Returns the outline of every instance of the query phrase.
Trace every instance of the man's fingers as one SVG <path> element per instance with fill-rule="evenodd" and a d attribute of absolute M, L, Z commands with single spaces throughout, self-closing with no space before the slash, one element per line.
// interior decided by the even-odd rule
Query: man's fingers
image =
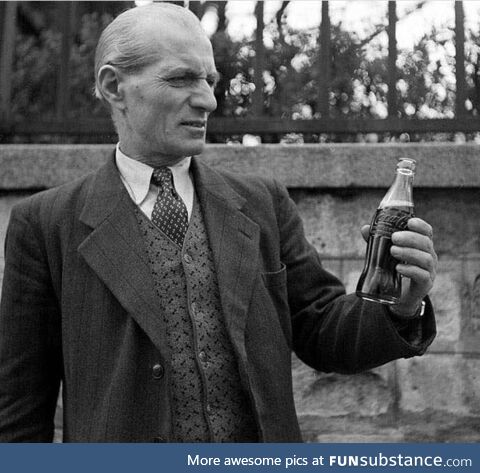
<path fill-rule="evenodd" d="M 433 230 L 432 226 L 420 218 L 414 217 L 408 220 L 408 229 L 414 232 L 416 232 L 424 235 L 431 239 L 433 238 Z"/>
<path fill-rule="evenodd" d="M 394 244 L 398 243 L 394 240 L 399 238 L 398 245 L 407 246 L 403 243 L 405 239 L 413 239 L 413 246 L 419 249 L 426 249 L 434 247 L 430 243 L 426 245 L 427 241 L 433 239 L 433 231 L 432 226 L 423 220 L 417 217 L 414 217 L 408 220 L 408 230 L 394 232 L 392 236 L 392 241 Z M 364 224 L 361 228 L 361 234 L 365 241 L 368 241 L 370 226 Z M 419 238 L 412 236 L 417 235 L 421 237 Z M 405 235 L 406 232 L 410 235 Z M 422 236 L 426 239 L 421 238 Z"/>
<path fill-rule="evenodd" d="M 407 248 L 396 246 L 392 246 L 391 250 L 391 254 L 398 260 L 409 265 L 417 266 L 431 273 L 435 271 L 435 258 L 431 253 L 414 248 Z"/>
<path fill-rule="evenodd" d="M 432 239 L 433 237 L 433 230 L 430 224 L 419 218 L 412 218 L 408 220 L 408 229 L 403 231 L 397 231 L 392 234 L 392 244 L 398 246 L 415 248 L 419 250 L 425 251 L 431 254 L 436 258 Z"/>
<path fill-rule="evenodd" d="M 400 231 L 392 233 L 392 244 L 401 247 L 406 247 L 413 248 L 433 254 L 434 253 L 433 244 L 432 240 L 428 236 L 412 231 Z"/>
<path fill-rule="evenodd" d="M 402 276 L 406 278 L 402 287 L 402 301 L 411 305 L 425 296 L 431 289 L 436 276 L 437 258 L 432 239 L 433 235 L 432 227 L 428 223 L 421 219 L 417 218 L 410 218 L 406 229 L 394 232 L 391 236 L 392 244 L 391 253 L 394 258 L 398 260 L 396 267 L 397 272 Z M 370 233 L 370 225 L 364 225 L 361 228 L 362 237 L 367 241 Z"/>
<path fill-rule="evenodd" d="M 399 263 L 396 267 L 397 272 L 403 276 L 409 278 L 412 282 L 413 280 L 418 287 L 422 287 L 422 293 L 423 291 L 426 295 L 433 285 L 433 282 L 435 278 L 435 274 L 419 267 L 418 266 Z"/>
<path fill-rule="evenodd" d="M 398 231 L 394 232 L 391 237 L 392 241 L 392 247 L 391 252 L 394 257 L 399 260 L 412 265 L 416 265 L 431 272 L 435 271 L 437 259 L 432 239 L 433 233 L 431 225 L 419 218 L 411 218 L 408 222 L 408 230 Z M 370 230 L 370 225 L 364 225 L 360 230 L 365 241 L 368 241 Z"/>
<path fill-rule="evenodd" d="M 361 232 L 362 236 L 367 243 L 369 237 L 370 227 L 369 225 L 363 225 L 361 228 Z"/>

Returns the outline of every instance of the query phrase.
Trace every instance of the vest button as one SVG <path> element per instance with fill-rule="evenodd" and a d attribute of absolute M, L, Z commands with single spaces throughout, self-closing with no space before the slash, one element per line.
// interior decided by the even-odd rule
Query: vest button
<path fill-rule="evenodd" d="M 192 257 L 189 253 L 185 253 L 183 257 L 184 261 L 188 264 L 191 264 L 193 262 L 193 258 Z"/>
<path fill-rule="evenodd" d="M 205 362 L 207 359 L 207 355 L 205 351 L 200 351 L 198 357 L 199 355 L 199 359 L 203 362 Z"/>
<path fill-rule="evenodd" d="M 162 379 L 164 375 L 164 369 L 162 365 L 160 364 L 155 364 L 152 368 L 152 375 L 153 379 L 159 380 L 157 379 Z"/>

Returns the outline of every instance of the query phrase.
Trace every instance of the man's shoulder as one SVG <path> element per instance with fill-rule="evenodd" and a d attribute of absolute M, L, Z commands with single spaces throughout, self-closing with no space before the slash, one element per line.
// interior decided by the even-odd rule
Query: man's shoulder
<path fill-rule="evenodd" d="M 283 189 L 283 185 L 272 177 L 253 172 L 243 172 L 234 170 L 230 170 L 220 166 L 212 166 L 203 162 L 201 165 L 216 175 L 241 195 L 248 198 L 249 197 L 256 193 L 263 194 L 276 194 L 279 190 Z"/>
<path fill-rule="evenodd" d="M 255 173 L 241 173 L 226 169 L 219 166 L 212 167 L 202 162 L 204 169 L 203 175 L 206 179 L 202 183 L 206 190 L 220 198 L 231 199 L 235 200 L 241 205 L 243 213 L 254 221 L 262 225 L 271 227 L 284 214 L 288 197 L 288 192 L 284 185 L 269 176 L 262 175 Z"/>
<path fill-rule="evenodd" d="M 75 213 L 75 210 L 79 208 L 79 203 L 84 201 L 94 180 L 99 171 L 98 169 L 67 183 L 45 190 L 37 192 L 15 204 L 12 210 L 12 215 L 22 215 L 26 217 L 42 219 L 47 213 L 52 218 L 62 218 L 62 214 L 68 214 Z"/>

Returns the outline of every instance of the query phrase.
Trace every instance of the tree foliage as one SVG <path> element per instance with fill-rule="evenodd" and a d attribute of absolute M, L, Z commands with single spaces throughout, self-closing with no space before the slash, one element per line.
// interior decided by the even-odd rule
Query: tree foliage
<path fill-rule="evenodd" d="M 270 39 L 267 43 L 263 68 L 263 111 L 266 116 L 285 118 L 309 118 L 318 116 L 319 58 L 318 29 L 296 30 L 287 25 L 286 18 L 289 2 L 284 0 L 273 20 L 265 28 L 265 33 Z M 379 42 L 367 42 L 339 23 L 331 26 L 331 55 L 330 116 L 335 117 L 364 118 L 382 118 L 386 116 L 387 76 L 386 47 Z M 417 43 L 412 51 L 399 51 L 397 64 L 399 117 L 424 118 L 451 117 L 454 111 L 455 85 L 453 77 L 452 33 L 447 28 L 426 33 Z M 14 73 L 13 112 L 16 121 L 54 118 L 61 42 L 60 31 L 50 24 L 46 14 L 40 33 L 22 32 L 17 36 Z M 190 2 L 190 7 L 201 19 L 209 10 L 217 15 L 217 30 L 211 37 L 217 66 L 221 79 L 215 92 L 218 105 L 214 117 L 247 117 L 251 115 L 251 103 L 254 86 L 255 51 L 253 38 L 242 41 L 234 40 L 229 36 L 225 2 Z M 94 49 L 101 30 L 110 22 L 116 12 L 105 11 L 104 5 L 102 12 L 86 11 L 81 14 L 71 53 L 70 70 L 69 118 L 83 118 L 106 115 L 92 94 Z M 466 51 L 468 96 L 471 114 L 477 114 L 480 109 L 479 51 L 480 35 L 469 32 Z M 373 25 L 371 39 L 382 32 L 384 25 Z M 88 2 L 102 4 L 106 2 Z"/>

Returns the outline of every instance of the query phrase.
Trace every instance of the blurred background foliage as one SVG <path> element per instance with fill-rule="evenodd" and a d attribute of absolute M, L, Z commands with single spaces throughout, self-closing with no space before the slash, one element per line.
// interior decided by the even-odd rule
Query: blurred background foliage
<path fill-rule="evenodd" d="M 289 1 L 283 1 L 272 19 L 265 26 L 265 35 L 270 38 L 266 43 L 264 68 L 263 115 L 281 118 L 315 118 L 320 116 L 317 106 L 319 65 L 319 28 L 295 29 L 287 23 Z M 12 105 L 12 115 L 15 121 L 51 119 L 55 117 L 55 94 L 61 47 L 61 30 L 55 2 L 19 2 L 18 31 L 15 48 Z M 387 114 L 387 71 L 386 46 L 371 40 L 385 31 L 387 23 L 387 11 L 383 25 L 370 25 L 371 34 L 363 39 L 354 31 L 348 30 L 340 21 L 331 25 L 331 61 L 330 118 L 385 118 Z M 417 41 L 412 50 L 398 50 L 397 74 L 398 118 L 450 118 L 454 116 L 455 102 L 455 82 L 452 73 L 455 63 L 451 26 L 439 29 L 433 28 Z M 207 14 L 215 17 L 215 28 L 211 35 L 217 67 L 222 77 L 215 92 L 219 106 L 212 116 L 221 117 L 248 117 L 251 113 L 252 96 L 254 91 L 254 63 L 255 57 L 254 38 L 237 39 L 229 35 L 226 11 L 229 2 L 207 1 L 203 2 L 190 2 L 190 7 L 202 20 Z M 69 103 L 68 118 L 103 117 L 108 114 L 93 96 L 93 61 L 95 46 L 101 30 L 119 13 L 132 6 L 134 2 L 77 2 L 73 28 L 75 32 L 71 53 L 69 75 Z M 466 45 L 467 97 L 467 113 L 476 116 L 480 109 L 479 51 L 480 39 L 478 33 L 467 31 Z M 415 8 L 421 8 L 425 2 L 417 2 Z"/>

